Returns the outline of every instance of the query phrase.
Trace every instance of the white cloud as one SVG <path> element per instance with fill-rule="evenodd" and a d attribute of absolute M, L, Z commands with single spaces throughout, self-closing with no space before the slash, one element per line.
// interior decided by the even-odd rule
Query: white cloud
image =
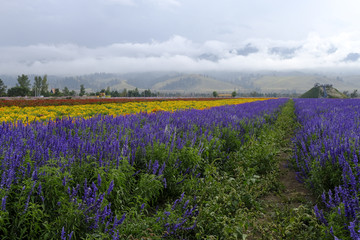
<path fill-rule="evenodd" d="M 149 1 L 163 8 L 173 7 L 177 7 L 181 5 L 179 1 L 175 0 L 146 0 Z"/>
<path fill-rule="evenodd" d="M 154 41 L 143 43 L 118 43 L 100 47 L 91 48 L 70 44 L 63 44 L 55 45 L 41 44 L 22 47 L 0 47 L 0 73 L 5 74 L 84 74 L 96 72 L 104 72 L 119 73 L 139 71 L 159 71 L 163 70 L 186 71 L 219 70 L 229 70 L 233 71 L 244 70 L 291 70 L 325 68 L 355 68 L 359 69 L 360 61 L 343 61 L 349 53 L 360 53 L 360 33 L 352 32 L 324 38 L 315 33 L 310 34 L 306 39 L 299 41 L 280 41 L 268 39 L 251 39 L 241 42 L 233 43 L 218 41 L 207 41 L 199 44 L 181 36 L 174 36 L 164 42 Z M 245 55 L 239 55 L 236 49 L 242 49 L 249 44 L 257 50 Z M 286 57 L 281 56 L 283 48 L 286 55 L 288 50 L 293 52 Z M 274 53 L 270 50 L 276 47 L 278 51 Z"/>
<path fill-rule="evenodd" d="M 136 5 L 135 1 L 133 0 L 101 0 L 98 2 L 101 2 L 109 4 L 116 4 L 125 5 L 132 6 Z"/>

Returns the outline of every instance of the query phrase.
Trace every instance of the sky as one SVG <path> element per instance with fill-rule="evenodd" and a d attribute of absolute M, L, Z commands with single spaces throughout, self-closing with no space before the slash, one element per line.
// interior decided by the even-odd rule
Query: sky
<path fill-rule="evenodd" d="M 225 0 L 219 1 L 209 0 L 0 0 L 0 74 L 48 74 L 67 75 L 86 74 L 98 72 L 120 73 L 142 71 L 217 71 L 266 70 L 339 69 L 360 69 L 360 15 L 358 11 L 360 4 L 359 0 Z"/>

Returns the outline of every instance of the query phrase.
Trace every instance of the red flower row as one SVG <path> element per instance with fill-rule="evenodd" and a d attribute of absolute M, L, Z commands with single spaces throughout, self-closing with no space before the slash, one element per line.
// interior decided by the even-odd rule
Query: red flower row
<path fill-rule="evenodd" d="M 95 104 L 118 103 L 137 102 L 160 101 L 206 101 L 224 99 L 228 98 L 163 98 L 152 97 L 148 98 L 74 98 L 70 99 L 56 98 L 27 99 L 0 99 L 0 107 L 7 107 L 12 106 L 25 107 L 48 106 L 73 105 Z"/>

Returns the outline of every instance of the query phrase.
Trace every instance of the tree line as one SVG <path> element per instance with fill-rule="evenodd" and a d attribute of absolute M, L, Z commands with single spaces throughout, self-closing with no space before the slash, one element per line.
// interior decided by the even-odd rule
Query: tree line
<path fill-rule="evenodd" d="M 0 96 L 8 96 L 12 97 L 17 96 L 38 96 L 43 95 L 41 96 L 46 96 L 50 95 L 48 88 L 47 75 L 42 76 L 44 77 L 39 76 L 35 76 L 33 85 L 31 87 L 31 83 L 29 77 L 23 74 L 17 78 L 17 83 L 15 87 L 10 88 L 6 91 L 7 87 L 1 79 L 0 80 Z"/>
<path fill-rule="evenodd" d="M 47 79 L 47 75 L 41 76 L 35 76 L 34 79 L 33 85 L 31 85 L 31 81 L 27 75 L 22 74 L 21 76 L 18 76 L 16 86 L 8 89 L 4 82 L 0 78 L 0 97 L 4 97 L 6 96 L 10 97 L 25 96 L 46 97 L 77 96 L 75 95 L 84 96 L 84 95 L 91 96 L 100 96 L 123 97 L 154 97 L 158 95 L 157 93 L 153 93 L 150 89 L 145 90 L 141 92 L 136 88 L 132 90 L 123 89 L 122 91 L 114 90 L 111 91 L 109 87 L 100 91 L 96 92 L 87 93 L 83 84 L 80 85 L 80 90 L 78 93 L 74 90 L 70 90 L 66 85 L 61 91 L 59 88 L 54 88 L 49 90 L 49 87 Z"/>
<path fill-rule="evenodd" d="M 18 76 L 16 86 L 8 89 L 4 82 L 0 78 L 0 97 L 9 96 L 7 97 L 28 96 L 42 97 L 57 96 L 73 96 L 77 95 L 76 91 L 72 90 L 71 91 L 65 86 L 61 92 L 58 88 L 49 90 L 49 86 L 47 78 L 47 75 L 41 76 L 35 76 L 34 79 L 33 85 L 31 85 L 31 81 L 27 75 L 22 74 L 21 76 Z M 80 85 L 80 91 L 79 95 L 81 96 L 85 95 L 85 89 L 84 85 Z"/>
<path fill-rule="evenodd" d="M 110 87 L 107 87 L 107 89 L 102 89 L 101 91 L 93 93 L 89 93 L 89 96 L 95 96 L 104 95 L 114 97 L 154 97 L 158 96 L 158 94 L 153 92 L 152 93 L 150 89 L 145 90 L 141 92 L 136 87 L 134 90 L 130 90 L 124 89 L 122 91 L 114 90 L 110 90 Z"/>

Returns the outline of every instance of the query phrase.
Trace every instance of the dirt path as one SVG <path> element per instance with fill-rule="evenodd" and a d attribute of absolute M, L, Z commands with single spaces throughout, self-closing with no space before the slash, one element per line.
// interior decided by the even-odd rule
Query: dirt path
<path fill-rule="evenodd" d="M 259 201 L 262 207 L 259 211 L 253 227 L 249 229 L 246 239 L 318 239 L 320 229 L 312 208 L 316 203 L 316 199 L 310 190 L 306 188 L 304 184 L 299 182 L 296 177 L 296 172 L 292 169 L 288 167 L 290 161 L 292 157 L 292 144 L 291 139 L 294 131 L 295 123 L 290 124 L 292 120 L 287 125 L 286 134 L 282 140 L 276 158 L 278 168 L 276 173 L 277 183 L 280 187 L 276 190 L 260 198 Z"/>
<path fill-rule="evenodd" d="M 277 198 L 281 197 L 282 201 L 286 200 L 286 202 L 289 202 L 292 207 L 296 208 L 304 202 L 315 205 L 316 200 L 310 190 L 305 187 L 304 184 L 298 181 L 296 176 L 296 172 L 288 167 L 289 162 L 288 162 L 291 157 L 291 148 L 284 148 L 278 155 L 279 160 L 279 164 L 280 174 L 279 181 L 284 187 L 284 189 Z"/>

